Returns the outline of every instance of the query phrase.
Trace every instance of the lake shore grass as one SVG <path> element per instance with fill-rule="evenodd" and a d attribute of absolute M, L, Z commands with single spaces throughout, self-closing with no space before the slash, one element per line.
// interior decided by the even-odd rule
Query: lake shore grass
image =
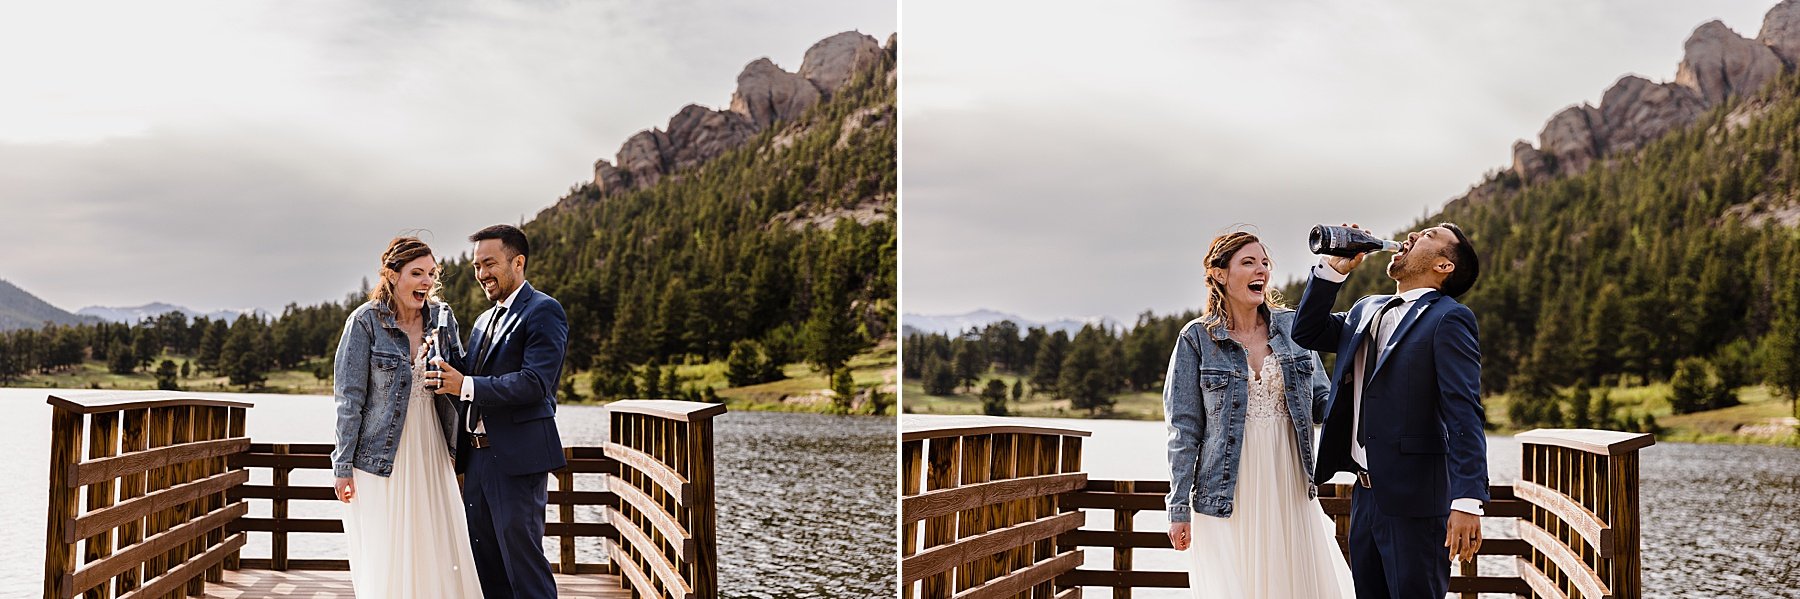
<path fill-rule="evenodd" d="M 1651 415 L 1662 430 L 1657 433 L 1658 441 L 1669 442 L 1770 445 L 1800 447 L 1800 421 L 1795 420 L 1791 403 L 1765 384 L 1738 389 L 1739 406 L 1679 415 L 1674 414 L 1669 402 L 1672 389 L 1668 383 L 1595 388 L 1596 396 L 1604 389 L 1613 405 L 1616 417 L 1638 420 Z M 1020 401 L 1007 401 L 1008 415 L 1025 417 L 1160 420 L 1164 417 L 1160 392 L 1131 392 L 1116 396 L 1112 410 L 1093 413 L 1072 408 L 1069 400 L 1029 393 Z M 999 379 L 1010 387 L 1020 378 L 1015 375 L 990 371 L 974 385 L 975 389 L 958 388 L 951 396 L 926 395 L 921 381 L 912 378 L 902 381 L 902 412 L 912 414 L 940 414 L 971 415 L 983 413 L 978 389 L 991 379 Z M 1494 434 L 1511 435 L 1526 429 L 1511 426 L 1506 413 L 1512 399 L 1504 393 L 1488 395 L 1482 402 Z"/>
<path fill-rule="evenodd" d="M 741 387 L 729 387 L 724 361 L 709 361 L 675 366 L 679 386 L 713 387 L 720 399 L 733 411 L 832 412 L 836 410 L 825 374 L 804 363 L 788 364 L 782 368 L 786 378 L 778 381 Z M 154 368 L 165 359 L 180 363 L 193 361 L 191 356 L 165 354 L 157 357 L 149 369 L 122 375 L 111 373 L 103 362 L 90 360 L 65 371 L 27 375 L 4 385 L 17 388 L 142 390 L 157 390 Z M 315 376 L 315 368 L 329 367 L 324 358 L 313 358 L 292 369 L 269 372 L 260 388 L 231 385 L 227 377 L 210 373 L 177 379 L 180 390 L 198 392 L 246 392 L 297 395 L 333 395 L 332 378 Z M 868 388 L 886 395 L 886 414 L 893 415 L 897 366 L 896 345 L 892 341 L 882 343 L 852 358 L 847 364 L 859 393 L 849 413 L 872 414 L 877 406 L 868 401 Z M 573 373 L 574 397 L 558 397 L 563 404 L 602 405 L 586 395 L 592 381 L 592 372 Z"/>

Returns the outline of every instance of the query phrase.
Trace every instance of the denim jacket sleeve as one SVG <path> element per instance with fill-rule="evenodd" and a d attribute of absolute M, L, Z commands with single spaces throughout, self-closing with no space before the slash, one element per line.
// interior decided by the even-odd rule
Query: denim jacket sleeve
<path fill-rule="evenodd" d="M 1171 522 L 1188 522 L 1191 516 L 1190 495 L 1194 486 L 1198 459 L 1206 425 L 1205 409 L 1199 383 L 1200 351 L 1192 334 L 1197 324 L 1190 323 L 1177 338 L 1165 377 L 1164 400 L 1165 418 L 1168 430 L 1168 456 L 1172 488 L 1166 499 L 1168 517 Z"/>
<path fill-rule="evenodd" d="M 338 346 L 334 364 L 334 393 L 336 404 L 335 444 L 331 456 L 333 475 L 338 478 L 347 478 L 351 476 L 363 419 L 363 407 L 370 392 L 370 357 L 374 331 L 361 315 L 366 312 L 357 311 L 348 318 Z"/>

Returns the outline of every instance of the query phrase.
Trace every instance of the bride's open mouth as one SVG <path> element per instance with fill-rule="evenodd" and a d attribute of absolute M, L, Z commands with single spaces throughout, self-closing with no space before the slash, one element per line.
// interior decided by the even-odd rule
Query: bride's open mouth
<path fill-rule="evenodd" d="M 1266 281 L 1259 281 L 1251 281 L 1247 286 L 1250 292 L 1260 294 L 1265 292 L 1266 285 Z"/>
<path fill-rule="evenodd" d="M 421 302 L 425 301 L 428 295 L 427 291 L 423 290 L 415 290 L 412 294 L 415 299 Z"/>

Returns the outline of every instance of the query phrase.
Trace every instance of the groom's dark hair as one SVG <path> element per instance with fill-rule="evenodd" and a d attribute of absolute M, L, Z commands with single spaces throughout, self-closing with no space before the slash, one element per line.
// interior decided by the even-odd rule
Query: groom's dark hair
<path fill-rule="evenodd" d="M 525 234 L 517 227 L 505 224 L 498 224 L 481 229 L 469 237 L 470 243 L 478 243 L 483 240 L 496 239 L 500 240 L 503 247 L 513 254 L 527 257 L 528 263 L 530 250 L 529 242 Z"/>

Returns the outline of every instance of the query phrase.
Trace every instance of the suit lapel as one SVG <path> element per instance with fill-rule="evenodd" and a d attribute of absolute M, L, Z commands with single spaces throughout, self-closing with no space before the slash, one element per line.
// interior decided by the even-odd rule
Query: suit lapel
<path fill-rule="evenodd" d="M 489 310 L 490 320 L 488 326 L 480 328 L 488 334 L 496 335 L 490 348 L 482 355 L 477 356 L 477 365 L 476 372 L 485 373 L 487 364 L 500 350 L 500 346 L 506 342 L 510 334 L 523 320 L 522 315 L 528 307 L 531 298 L 535 295 L 534 290 L 528 283 L 523 283 L 507 310 L 506 314 L 499 323 L 492 322 L 491 315 L 497 307 Z M 503 330 L 488 330 L 504 326 Z"/>
<path fill-rule="evenodd" d="M 1376 364 L 1375 372 L 1379 373 L 1399 343 L 1410 331 L 1413 326 L 1438 298 L 1443 296 L 1439 293 L 1435 291 L 1427 293 L 1414 302 L 1412 307 L 1403 316 L 1401 320 L 1382 348 L 1382 352 Z"/>

